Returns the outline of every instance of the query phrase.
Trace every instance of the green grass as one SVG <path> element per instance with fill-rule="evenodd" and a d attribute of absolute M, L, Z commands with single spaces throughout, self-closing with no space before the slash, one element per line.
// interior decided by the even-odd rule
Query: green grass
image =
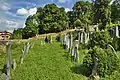
<path fill-rule="evenodd" d="M 30 50 L 28 55 L 26 56 L 23 64 L 19 64 L 21 55 L 22 55 L 22 50 L 23 44 L 19 44 L 18 46 L 13 46 L 12 49 L 11 54 L 12 52 L 12 59 L 16 59 L 17 60 L 17 64 L 18 64 L 16 69 L 11 71 L 11 76 L 12 80 L 86 80 L 87 78 L 81 74 L 76 73 L 72 68 L 74 68 L 75 65 L 70 59 L 69 60 L 67 56 L 68 52 L 61 47 L 60 48 L 60 43 L 59 43 L 55 41 L 54 40 L 53 44 L 49 44 L 41 45 L 41 41 L 40 40 L 36 40 L 35 42 L 34 40 L 34 47 Z"/>

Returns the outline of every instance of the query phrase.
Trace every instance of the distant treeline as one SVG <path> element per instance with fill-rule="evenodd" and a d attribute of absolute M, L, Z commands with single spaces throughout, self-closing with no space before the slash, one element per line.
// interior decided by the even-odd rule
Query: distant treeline
<path fill-rule="evenodd" d="M 43 7 L 41 7 L 37 8 L 37 13 L 32 16 L 30 16 L 26 19 L 25 26 L 26 24 L 25 28 L 20 28 L 16 30 L 15 29 L 11 38 L 14 39 L 20 39 L 24 38 L 24 39 L 35 36 L 37 34 L 41 34 L 55 32 L 59 32 L 65 30 L 67 28 L 73 28 L 77 27 L 81 28 L 85 28 L 87 29 L 89 25 L 102 24 L 101 30 L 106 28 L 106 25 L 113 23 L 118 23 L 120 20 L 120 1 L 118 0 L 114 1 L 112 5 L 110 5 L 111 0 L 96 0 L 91 2 L 85 1 L 79 1 L 75 3 L 71 11 L 66 12 L 64 7 L 59 8 L 56 4 L 48 4 Z"/>

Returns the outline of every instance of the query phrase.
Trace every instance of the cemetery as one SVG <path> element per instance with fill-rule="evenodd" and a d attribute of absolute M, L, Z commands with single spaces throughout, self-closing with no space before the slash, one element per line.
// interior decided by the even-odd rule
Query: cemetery
<path fill-rule="evenodd" d="M 120 25 L 119 21 L 120 16 L 117 17 L 116 20 L 112 18 L 117 16 L 116 15 L 118 14 L 113 14 L 112 10 L 116 9 L 116 6 L 120 7 L 120 2 L 117 0 L 107 0 L 109 1 L 103 0 L 103 2 L 99 0 L 96 0 L 91 3 L 88 1 L 79 1 L 74 4 L 73 9 L 72 11 L 65 12 L 65 8 L 60 8 L 55 4 L 48 4 L 41 8 L 37 8 L 37 13 L 31 16 L 28 16 L 25 23 L 25 27 L 23 28 L 19 28 L 13 31 L 13 34 L 11 34 L 11 38 L 9 40 L 5 39 L 6 40 L 0 40 L 0 80 L 120 80 L 120 44 L 119 46 L 120 40 Z M 116 12 L 119 12 L 119 8 L 118 11 Z"/>

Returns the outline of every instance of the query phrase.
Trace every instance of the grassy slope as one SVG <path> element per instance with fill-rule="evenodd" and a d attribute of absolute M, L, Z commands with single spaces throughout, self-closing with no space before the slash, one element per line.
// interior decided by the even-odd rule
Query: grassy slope
<path fill-rule="evenodd" d="M 61 48 L 59 43 L 55 42 L 52 44 L 47 44 L 43 46 L 40 44 L 40 40 L 36 40 L 38 41 L 35 41 L 35 46 L 31 49 L 29 53 L 26 57 L 24 63 L 22 65 L 18 65 L 16 69 L 14 70 L 12 70 L 12 80 L 86 80 L 86 77 L 85 77 L 80 74 L 75 74 L 71 69 L 74 65 L 68 58 L 67 60 L 66 54 L 67 54 L 63 48 Z M 13 58 L 17 59 L 18 61 L 16 62 L 19 62 L 21 50 L 19 46 L 18 48 L 14 48 L 14 50 L 12 50 L 12 54 L 14 54 Z M 16 54 L 17 53 L 19 54 Z"/>

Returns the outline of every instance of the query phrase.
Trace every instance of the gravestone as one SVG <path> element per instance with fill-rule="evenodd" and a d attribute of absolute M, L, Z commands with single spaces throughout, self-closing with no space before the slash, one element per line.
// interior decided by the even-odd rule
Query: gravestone
<path fill-rule="evenodd" d="M 85 43 L 87 43 L 87 36 L 88 36 L 86 32 L 83 34 L 85 34 L 84 38 L 85 36 Z"/>
<path fill-rule="evenodd" d="M 73 37 L 71 33 L 70 35 L 70 42 L 69 40 L 70 44 L 70 48 L 69 51 L 71 55 L 72 53 L 72 46 L 73 42 L 72 44 L 73 40 Z"/>
<path fill-rule="evenodd" d="M 83 32 L 81 32 L 81 41 L 79 42 L 83 43 Z"/>
<path fill-rule="evenodd" d="M 81 36 L 79 31 L 78 33 L 78 40 L 80 41 Z"/>
<path fill-rule="evenodd" d="M 63 45 L 64 49 L 66 49 L 66 33 L 64 36 L 64 40 Z"/>
<path fill-rule="evenodd" d="M 79 40 L 75 40 L 74 47 L 74 58 L 75 62 L 79 62 L 79 54 L 78 50 Z"/>
<path fill-rule="evenodd" d="M 23 53 L 21 59 L 20 63 L 22 64 L 24 59 L 27 54 L 29 50 L 31 45 L 30 44 L 29 42 L 25 44 L 23 49 L 22 52 Z"/>
<path fill-rule="evenodd" d="M 93 32 L 88 33 L 90 34 L 89 37 L 90 40 L 92 40 L 93 36 Z"/>
<path fill-rule="evenodd" d="M 119 30 L 117 25 L 115 28 L 115 36 L 118 37 L 119 37 Z"/>
<path fill-rule="evenodd" d="M 10 74 L 11 62 L 11 56 L 10 51 L 11 45 L 8 43 L 6 43 L 6 57 L 7 69 L 7 74 L 6 75 L 8 76 L 8 80 L 10 79 Z"/>
<path fill-rule="evenodd" d="M 17 60 L 13 59 L 12 68 L 15 69 L 16 69 L 16 61 Z"/>

